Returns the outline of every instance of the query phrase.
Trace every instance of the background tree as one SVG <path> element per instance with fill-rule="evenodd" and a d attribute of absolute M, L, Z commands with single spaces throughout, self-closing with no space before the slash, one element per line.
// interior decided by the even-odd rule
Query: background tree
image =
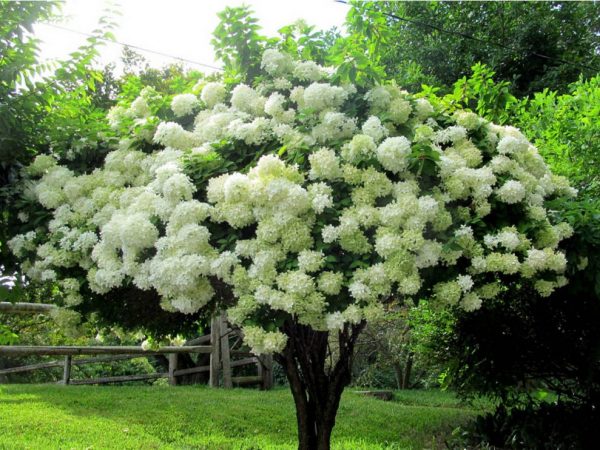
<path fill-rule="evenodd" d="M 34 22 L 49 16 L 56 5 L 50 2 L 25 3 L 2 1 L 0 5 L 0 12 L 3 18 L 0 28 L 0 52 L 2 56 L 0 63 L 0 221 L 0 250 L 3 261 L 9 261 L 7 246 L 7 224 L 11 217 L 10 208 L 14 199 L 12 190 L 7 185 L 17 177 L 17 164 L 30 162 L 35 152 L 31 149 L 38 143 L 30 141 L 37 135 L 30 132 L 43 114 L 43 96 L 34 90 L 28 95 L 21 95 L 17 89 L 20 78 L 36 66 L 37 42 L 30 33 Z"/>
<path fill-rule="evenodd" d="M 364 330 L 357 343 L 353 379 L 358 385 L 402 389 L 410 388 L 414 362 L 414 353 L 411 347 L 411 328 L 408 321 L 409 308 L 405 307 L 394 313 L 390 313 L 383 319 L 370 324 Z"/>
<path fill-rule="evenodd" d="M 597 2 L 370 2 L 354 3 L 348 18 L 349 31 L 363 36 L 369 44 L 381 38 L 378 34 L 363 34 L 364 23 L 384 22 L 389 29 L 386 33 L 394 37 L 377 49 L 389 77 L 401 80 L 420 71 L 429 79 L 427 84 L 450 86 L 458 79 L 466 75 L 470 67 L 477 63 L 486 64 L 496 72 L 498 79 L 512 83 L 514 94 L 520 97 L 548 88 L 556 90 L 560 93 L 566 92 L 569 84 L 577 80 L 582 73 L 586 79 L 597 74 L 600 63 L 600 11 Z"/>

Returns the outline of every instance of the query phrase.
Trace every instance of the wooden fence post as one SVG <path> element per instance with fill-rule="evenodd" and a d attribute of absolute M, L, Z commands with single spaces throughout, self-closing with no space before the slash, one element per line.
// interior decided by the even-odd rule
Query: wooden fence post
<path fill-rule="evenodd" d="M 263 356 L 262 355 L 258 356 L 257 354 L 256 360 L 257 372 L 257 377 L 261 379 L 261 389 L 262 387 L 262 381 L 264 378 L 264 373 L 262 360 Z"/>
<path fill-rule="evenodd" d="M 2 373 L 4 368 L 6 367 L 7 362 L 5 359 L 1 358 L 0 359 L 0 384 L 3 384 L 8 382 L 8 377 L 4 374 Z"/>
<path fill-rule="evenodd" d="M 261 357 L 262 362 L 261 366 L 263 367 L 262 374 L 262 379 L 261 390 L 268 390 L 272 389 L 273 385 L 273 355 L 265 355 Z"/>
<path fill-rule="evenodd" d="M 230 353 L 229 338 L 229 330 L 227 324 L 226 316 L 225 312 L 222 312 L 220 318 L 220 331 L 222 335 L 220 340 L 221 350 L 221 359 L 222 363 L 221 366 L 223 373 L 223 388 L 233 388 L 232 380 L 231 357 Z"/>
<path fill-rule="evenodd" d="M 175 371 L 177 370 L 178 360 L 178 354 L 176 353 L 172 353 L 168 355 L 169 368 L 168 366 L 168 381 L 171 386 L 173 386 L 177 385 L 177 378 L 175 375 Z"/>
<path fill-rule="evenodd" d="M 65 355 L 64 365 L 63 378 L 62 383 L 67 386 L 70 382 L 71 372 L 71 365 L 72 357 L 71 355 L 67 355 L 66 357 Z"/>
<path fill-rule="evenodd" d="M 211 344 L 210 363 L 209 386 L 212 387 L 218 387 L 219 383 L 220 350 L 220 320 L 219 316 L 214 316 L 211 321 Z"/>

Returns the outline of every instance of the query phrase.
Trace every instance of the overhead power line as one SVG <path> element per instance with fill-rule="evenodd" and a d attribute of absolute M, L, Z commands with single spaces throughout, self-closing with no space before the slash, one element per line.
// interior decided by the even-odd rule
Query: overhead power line
<path fill-rule="evenodd" d="M 382 14 L 386 16 L 397 20 L 432 29 L 446 34 L 463 37 L 463 38 L 490 45 L 514 52 L 518 52 L 516 48 L 493 41 L 476 37 L 459 31 L 448 30 L 430 23 L 427 23 L 416 20 L 403 17 L 390 13 L 379 11 Z M 583 64 L 561 59 L 562 58 L 552 57 L 536 52 L 531 52 L 532 55 L 548 60 L 554 61 L 580 68 L 588 69 L 596 72 L 600 72 L 600 68 L 590 66 Z M 350 6 L 347 0 L 333 0 L 336 2 Z"/>
<path fill-rule="evenodd" d="M 83 32 L 54 24 L 45 23 L 46 26 L 76 34 L 81 35 L 86 37 L 90 37 L 110 43 L 119 45 L 130 48 L 164 57 L 208 68 L 219 71 L 223 71 L 223 69 L 219 67 L 170 54 L 146 48 L 131 44 L 105 38 L 88 33 Z"/>

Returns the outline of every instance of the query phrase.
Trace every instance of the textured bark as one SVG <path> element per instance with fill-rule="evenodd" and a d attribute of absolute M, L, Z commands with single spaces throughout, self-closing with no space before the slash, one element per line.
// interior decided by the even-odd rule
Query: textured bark
<path fill-rule="evenodd" d="M 403 367 L 397 362 L 395 362 L 391 365 L 393 366 L 394 374 L 396 381 L 397 388 L 398 390 L 403 389 L 404 374 Z"/>
<path fill-rule="evenodd" d="M 348 325 L 338 334 L 339 352 L 334 363 L 329 348 L 329 333 L 315 330 L 292 321 L 287 321 L 283 330 L 288 337 L 288 342 L 283 352 L 275 357 L 285 370 L 295 402 L 298 430 L 299 450 L 329 450 L 332 432 L 342 393 L 345 387 L 350 383 L 354 346 L 357 338 L 365 324 Z"/>
<path fill-rule="evenodd" d="M 414 357 L 414 353 L 413 352 L 409 352 L 407 356 L 407 359 L 403 374 L 402 380 L 402 384 L 401 389 L 409 389 L 410 387 L 410 381 L 412 370 Z"/>

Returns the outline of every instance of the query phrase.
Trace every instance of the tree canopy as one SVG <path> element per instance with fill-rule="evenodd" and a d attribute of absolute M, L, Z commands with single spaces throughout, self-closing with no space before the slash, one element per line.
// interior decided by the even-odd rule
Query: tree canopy
<path fill-rule="evenodd" d="M 514 128 L 497 126 L 471 113 L 458 111 L 451 116 L 435 110 L 427 100 L 415 98 L 393 84 L 359 87 L 334 82 L 331 70 L 270 48 L 261 54 L 261 74 L 252 85 L 201 82 L 199 98 L 192 92 L 172 96 L 170 111 L 163 110 L 164 96 L 148 87 L 128 107 L 116 106 L 108 116 L 114 129 L 123 132 L 120 148 L 108 154 L 102 166 L 89 173 L 77 174 L 48 155 L 39 155 L 26 171 L 35 182 L 35 199 L 53 215 L 47 230 L 33 229 L 10 240 L 14 254 L 25 259 L 23 269 L 32 280 L 56 280 L 70 305 L 78 305 L 88 293 L 103 294 L 127 285 L 159 294 L 164 308 L 190 314 L 204 308 L 226 308 L 231 322 L 242 328 L 246 341 L 256 353 L 275 353 L 286 370 L 298 405 L 301 445 L 327 449 L 342 389 L 349 381 L 353 345 L 366 320 L 385 314 L 385 305 L 431 295 L 439 304 L 471 311 L 503 292 L 503 280 L 522 279 L 544 296 L 565 283 L 566 259 L 556 246 L 573 231 L 567 223 L 552 223 L 543 206 L 546 198 L 575 195 L 565 178 L 553 176 L 533 146 Z M 328 367 L 328 336 L 338 341 L 338 359 Z"/>
<path fill-rule="evenodd" d="M 587 79 L 597 74 L 600 67 L 600 9 L 596 2 L 442 2 L 370 2 L 354 3 L 349 23 L 350 30 L 363 35 L 370 41 L 380 43 L 377 51 L 389 77 L 410 78 L 412 71 L 429 84 L 450 86 L 458 79 L 468 74 L 468 69 L 478 62 L 493 68 L 500 80 L 512 82 L 515 95 L 525 96 L 549 87 L 565 93 L 569 84 L 577 80 L 582 73 Z"/>

